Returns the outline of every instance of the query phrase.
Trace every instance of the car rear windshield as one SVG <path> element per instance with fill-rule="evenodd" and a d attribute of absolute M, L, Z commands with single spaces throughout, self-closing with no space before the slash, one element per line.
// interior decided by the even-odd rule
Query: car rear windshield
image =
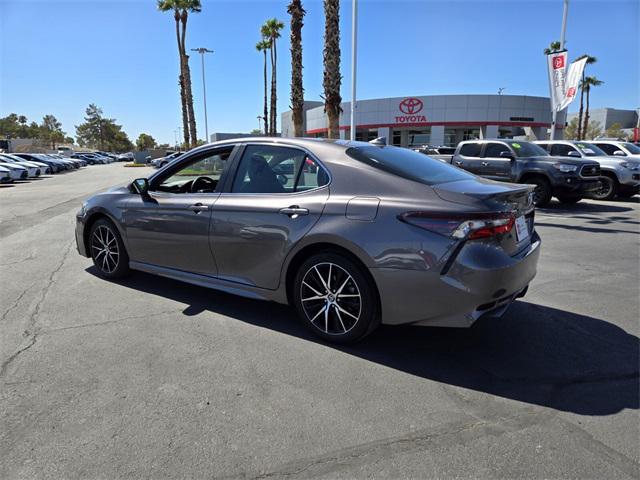
<path fill-rule="evenodd" d="M 365 146 L 361 147 L 353 147 L 346 150 L 347 155 L 356 160 L 384 171 L 412 180 L 431 185 L 474 178 L 474 176 L 455 167 L 417 152 L 404 148 L 389 146 L 382 147 L 374 146 Z"/>

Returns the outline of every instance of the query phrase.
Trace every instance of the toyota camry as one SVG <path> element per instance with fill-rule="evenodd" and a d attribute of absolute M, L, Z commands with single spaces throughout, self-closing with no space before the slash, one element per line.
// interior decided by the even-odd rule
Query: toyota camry
<path fill-rule="evenodd" d="M 417 152 L 384 144 L 315 139 L 254 138 L 219 142 L 194 149 L 150 176 L 90 197 L 77 214 L 76 239 L 79 253 L 92 259 L 98 274 L 109 280 L 124 276 L 131 268 L 243 296 L 293 305 L 302 321 L 315 333 L 326 340 L 345 342 L 357 341 L 381 324 L 410 324 L 428 326 L 468 327 L 482 316 L 499 317 L 516 298 L 523 296 L 536 273 L 541 241 L 534 227 L 533 186 L 500 183 L 480 178 Z"/>

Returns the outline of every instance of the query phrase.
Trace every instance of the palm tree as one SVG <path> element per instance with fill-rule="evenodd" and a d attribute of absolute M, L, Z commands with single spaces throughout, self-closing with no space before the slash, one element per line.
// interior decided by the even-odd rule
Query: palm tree
<path fill-rule="evenodd" d="M 256 44 L 256 50 L 259 52 L 263 52 L 264 56 L 264 66 L 263 70 L 264 76 L 264 115 L 263 119 L 264 121 L 264 125 L 265 135 L 269 136 L 269 126 L 267 122 L 268 117 L 267 96 L 268 98 L 267 87 L 267 51 L 270 47 L 270 43 L 264 39 Z"/>
<path fill-rule="evenodd" d="M 544 54 L 547 55 L 560 51 L 561 45 L 559 41 L 554 41 L 552 42 L 551 42 L 549 47 L 544 49 Z"/>
<path fill-rule="evenodd" d="M 324 109 L 328 119 L 328 138 L 339 138 L 339 116 L 341 112 L 341 100 L 340 89 L 341 85 L 340 64 L 340 47 L 339 42 L 340 38 L 339 21 L 339 0 L 324 0 L 325 26 L 323 60 L 324 66 L 323 83 L 325 104 Z"/>
<path fill-rule="evenodd" d="M 201 11 L 201 4 L 200 0 L 158 0 L 157 5 L 159 10 L 165 12 L 173 9 L 176 26 L 176 32 L 180 61 L 180 80 L 182 107 L 183 125 L 185 144 L 194 148 L 197 143 L 196 123 L 193 105 L 193 99 L 189 63 L 189 56 L 186 52 L 186 32 L 189 13 L 197 13 Z"/>
<path fill-rule="evenodd" d="M 587 76 L 581 83 L 581 87 L 586 93 L 586 106 L 584 122 L 583 131 L 583 137 L 588 130 L 589 111 L 590 91 L 592 87 L 598 86 L 605 83 L 594 76 Z"/>
<path fill-rule="evenodd" d="M 302 5 L 301 0 L 292 0 L 288 7 L 287 11 L 291 16 L 291 30 L 290 39 L 291 45 L 290 49 L 291 53 L 292 72 L 291 83 L 291 101 L 292 117 L 294 128 L 294 137 L 301 137 L 304 135 L 303 126 L 303 115 L 304 99 L 303 76 L 302 71 L 303 67 L 302 62 L 302 36 L 303 18 L 306 13 Z"/>
<path fill-rule="evenodd" d="M 584 135 L 583 134 L 582 124 L 583 118 L 584 96 L 584 89 L 581 87 L 585 80 L 585 75 L 586 65 L 590 65 L 597 62 L 597 58 L 589 55 L 585 54 L 575 60 L 579 60 L 586 57 L 587 59 L 586 63 L 585 68 L 582 73 L 582 78 L 580 90 L 581 90 L 580 101 L 580 105 L 578 118 L 577 135 L 577 140 L 582 140 Z"/>
<path fill-rule="evenodd" d="M 284 23 L 274 18 L 268 20 L 262 25 L 261 30 L 263 38 L 269 42 L 270 46 L 271 70 L 271 93 L 269 119 L 269 129 L 271 135 L 275 135 L 277 130 L 277 94 L 276 89 L 277 81 L 276 77 L 277 71 L 277 56 L 276 41 L 280 36 L 280 32 L 284 27 Z"/>
<path fill-rule="evenodd" d="M 180 70 L 179 79 L 180 95 L 181 99 L 182 119 L 185 146 L 190 144 L 189 129 L 189 119 L 185 91 L 185 85 L 183 71 L 183 48 L 181 40 L 180 27 L 180 12 L 179 8 L 180 4 L 180 0 L 157 0 L 157 7 L 162 13 L 173 9 L 175 23 L 176 37 L 178 46 Z"/>

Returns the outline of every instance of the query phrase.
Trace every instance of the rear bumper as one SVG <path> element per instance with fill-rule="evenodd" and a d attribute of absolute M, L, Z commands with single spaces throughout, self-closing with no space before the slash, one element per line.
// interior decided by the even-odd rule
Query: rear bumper
<path fill-rule="evenodd" d="M 444 276 L 434 269 L 428 271 L 384 268 L 370 268 L 380 294 L 382 311 L 382 324 L 412 324 L 429 326 L 468 327 L 483 315 L 500 316 L 518 296 L 523 295 L 536 274 L 541 244 L 540 238 L 534 231 L 531 244 L 516 256 L 511 257 L 501 251 L 482 244 L 465 246 Z"/>

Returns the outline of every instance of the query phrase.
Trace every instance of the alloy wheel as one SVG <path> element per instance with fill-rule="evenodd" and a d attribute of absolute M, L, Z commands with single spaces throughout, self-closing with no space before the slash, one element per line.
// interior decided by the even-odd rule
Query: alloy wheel
<path fill-rule="evenodd" d="M 352 275 L 339 265 L 329 262 L 322 262 L 314 265 L 308 269 L 303 278 L 300 288 L 300 298 L 304 312 L 311 324 L 322 332 L 329 335 L 344 335 L 353 329 L 359 321 L 362 311 L 362 300 L 360 289 Z"/>
<path fill-rule="evenodd" d="M 594 198 L 599 199 L 605 199 L 611 196 L 613 188 L 613 180 L 607 177 L 603 177 L 601 180 L 601 187 L 593 193 Z"/>
<path fill-rule="evenodd" d="M 91 241 L 91 246 L 96 264 L 106 273 L 111 273 L 118 267 L 119 257 L 119 249 L 115 234 L 107 226 L 101 225 L 94 230 Z"/>

